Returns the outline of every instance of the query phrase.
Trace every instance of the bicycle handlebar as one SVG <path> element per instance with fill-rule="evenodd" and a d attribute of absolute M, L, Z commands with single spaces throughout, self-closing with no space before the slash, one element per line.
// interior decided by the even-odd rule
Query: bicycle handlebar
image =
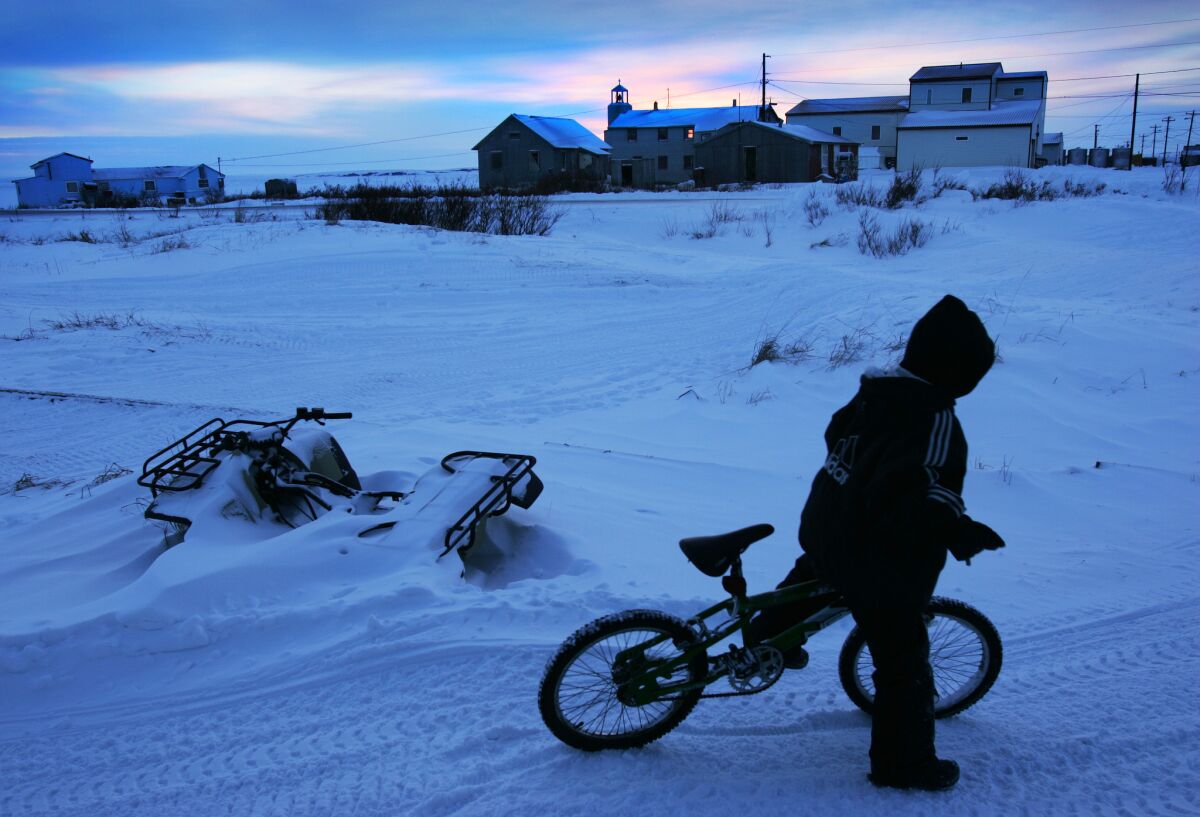
<path fill-rule="evenodd" d="M 352 412 L 327 412 L 321 407 L 298 407 L 296 411 L 295 419 L 300 420 L 348 419 L 352 419 Z"/>

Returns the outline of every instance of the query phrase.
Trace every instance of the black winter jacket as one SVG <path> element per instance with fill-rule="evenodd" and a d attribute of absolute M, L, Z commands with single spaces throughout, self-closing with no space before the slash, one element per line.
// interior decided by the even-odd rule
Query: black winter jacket
<path fill-rule="evenodd" d="M 922 607 L 929 601 L 948 550 L 966 519 L 961 494 L 967 459 L 967 442 L 954 412 L 954 400 L 945 391 L 901 371 L 869 373 L 862 378 L 860 390 L 850 403 L 835 413 L 825 433 L 828 457 L 815 478 L 801 518 L 800 543 L 813 558 L 819 576 L 847 594 L 852 604 L 889 607 Z"/>

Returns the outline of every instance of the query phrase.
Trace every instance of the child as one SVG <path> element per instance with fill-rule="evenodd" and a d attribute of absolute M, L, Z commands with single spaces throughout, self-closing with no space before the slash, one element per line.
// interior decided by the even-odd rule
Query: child
<path fill-rule="evenodd" d="M 915 324 L 899 368 L 867 371 L 854 398 L 834 415 L 826 431 L 827 459 L 815 478 L 801 518 L 799 540 L 820 579 L 841 591 L 872 653 L 876 693 L 872 734 L 870 780 L 877 786 L 938 790 L 953 787 L 960 773 L 955 761 L 938 759 L 934 748 L 933 687 L 928 637 L 922 615 L 949 551 L 962 561 L 1005 544 L 993 530 L 965 515 L 961 491 L 967 463 L 967 443 L 954 411 L 955 400 L 970 393 L 994 363 L 995 349 L 980 318 L 959 299 L 948 294 Z"/>

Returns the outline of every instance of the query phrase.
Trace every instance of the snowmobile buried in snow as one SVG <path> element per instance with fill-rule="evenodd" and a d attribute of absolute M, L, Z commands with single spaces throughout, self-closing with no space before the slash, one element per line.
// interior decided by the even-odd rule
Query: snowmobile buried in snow
<path fill-rule="evenodd" d="M 280 534 L 338 511 L 363 520 L 355 531 L 360 538 L 378 537 L 398 526 L 436 532 L 439 559 L 455 549 L 462 556 L 476 544 L 476 530 L 485 519 L 505 513 L 512 505 L 528 509 L 544 488 L 534 471 L 534 456 L 465 450 L 445 455 L 437 466 L 411 484 L 398 485 L 395 472 L 384 472 L 361 480 L 335 438 L 322 428 L 296 427 L 303 422 L 323 426 L 327 420 L 351 419 L 351 414 L 301 406 L 292 417 L 272 421 L 214 418 L 147 458 L 137 483 L 149 489 L 153 498 L 143 516 L 167 524 L 163 542 L 169 547 L 181 543 L 199 519 L 239 519 L 279 527 Z"/>
<path fill-rule="evenodd" d="M 538 692 L 540 714 L 549 730 L 567 745 L 586 751 L 637 748 L 663 737 L 688 716 L 700 699 L 758 694 L 776 684 L 786 668 L 801 669 L 806 660 L 795 662 L 796 650 L 811 636 L 850 614 L 839 593 L 813 578 L 762 594 L 748 595 L 740 555 L 753 543 L 774 533 L 771 525 L 761 524 L 723 535 L 685 539 L 679 544 L 688 560 L 706 575 L 720 577 L 729 597 L 686 620 L 656 610 L 629 610 L 600 618 L 574 632 L 548 661 Z M 1002 645 L 995 627 L 980 611 L 960 601 L 934 596 L 925 612 L 935 690 L 934 716 L 940 719 L 955 715 L 974 705 L 989 691 L 1001 668 Z M 841 684 L 853 703 L 870 714 L 874 704 L 873 663 L 863 635 L 855 627 L 841 648 L 838 667 Z M 777 634 L 754 633 L 757 612 L 787 610 L 784 620 L 797 622 Z M 740 634 L 746 646 L 734 643 L 717 655 L 708 650 Z M 706 688 L 724 678 L 731 690 L 706 693 Z"/>

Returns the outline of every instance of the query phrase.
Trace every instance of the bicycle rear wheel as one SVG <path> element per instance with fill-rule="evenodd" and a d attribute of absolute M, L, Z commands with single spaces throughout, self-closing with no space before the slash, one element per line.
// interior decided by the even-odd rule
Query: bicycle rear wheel
<path fill-rule="evenodd" d="M 935 596 L 928 607 L 926 616 L 930 645 L 930 663 L 933 673 L 935 692 L 934 716 L 940 719 L 958 714 L 977 703 L 990 690 L 1000 671 L 1002 660 L 1002 644 L 994 625 L 977 609 L 963 602 Z M 846 639 L 839 658 L 839 676 L 844 689 L 851 701 L 868 713 L 873 712 L 875 690 L 872 674 L 874 668 L 870 650 L 857 626 Z"/>
<path fill-rule="evenodd" d="M 700 687 L 640 706 L 624 703 L 620 693 L 621 680 L 636 675 L 644 664 L 677 658 L 695 644 L 695 633 L 683 620 L 657 610 L 631 610 L 598 619 L 572 634 L 549 661 L 539 689 L 539 710 L 546 725 L 557 738 L 575 748 L 587 751 L 641 747 L 665 735 L 687 717 L 703 693 Z M 687 664 L 659 681 L 664 684 L 692 683 L 704 679 L 708 665 L 706 653 L 700 648 Z M 615 661 L 621 652 L 664 635 L 668 639 L 644 651 L 645 660 L 632 667 Z"/>

